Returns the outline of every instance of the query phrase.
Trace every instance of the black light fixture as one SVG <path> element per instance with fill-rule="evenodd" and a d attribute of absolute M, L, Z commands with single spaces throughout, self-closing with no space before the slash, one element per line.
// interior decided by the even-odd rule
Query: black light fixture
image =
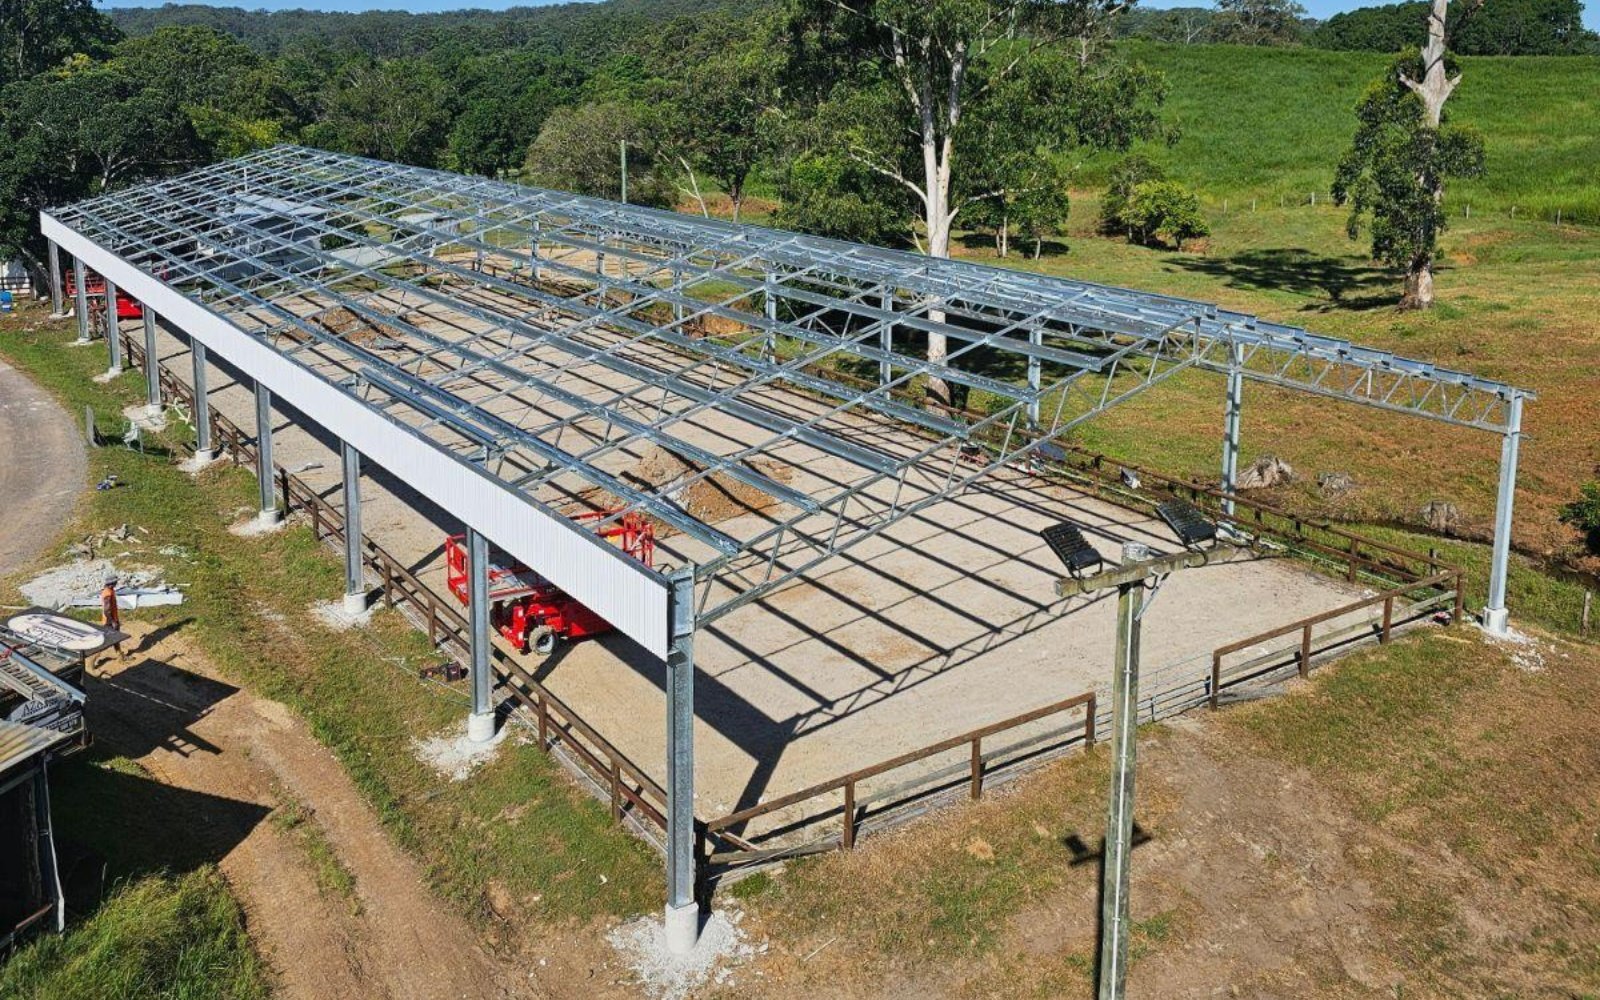
<path fill-rule="evenodd" d="M 1041 530 L 1041 536 L 1074 577 L 1078 577 L 1103 565 L 1103 558 L 1086 540 L 1079 526 L 1069 521 L 1064 521 Z"/>
<path fill-rule="evenodd" d="M 1218 527 L 1197 508 L 1183 500 L 1173 499 L 1156 505 L 1156 512 L 1174 533 L 1185 547 L 1192 549 L 1216 541 Z"/>

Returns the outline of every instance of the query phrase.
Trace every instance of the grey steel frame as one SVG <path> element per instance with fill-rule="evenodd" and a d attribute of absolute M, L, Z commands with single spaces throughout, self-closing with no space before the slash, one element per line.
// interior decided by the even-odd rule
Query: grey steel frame
<path fill-rule="evenodd" d="M 1229 382 L 1225 480 L 1235 471 L 1243 378 L 1513 437 L 1526 390 L 1181 299 L 790 234 L 295 147 L 279 147 L 54 212 L 59 220 L 294 356 L 338 357 L 368 405 L 407 414 L 451 447 L 468 452 L 533 503 L 550 503 L 574 477 L 681 531 L 711 551 L 699 559 L 696 623 L 712 622 L 1001 467 L 1030 458 L 1037 446 L 1186 367 L 1220 372 Z M 737 537 L 699 520 L 663 494 L 632 487 L 601 468 L 606 458 L 637 444 L 658 444 L 696 463 L 686 481 L 731 478 L 782 502 L 764 530 Z M 796 442 L 859 469 L 859 475 L 820 495 L 791 489 L 752 463 Z M 690 443 L 683 428 L 716 409 L 770 434 L 755 444 L 718 452 Z M 982 415 L 929 412 L 910 397 L 927 376 L 988 393 L 995 403 Z M 340 310 L 405 343 L 401 359 L 332 332 L 323 321 Z M 915 443 L 895 452 L 852 440 L 862 419 L 916 427 Z M 523 427 L 490 410 L 490 403 L 512 399 L 566 412 Z M 940 332 L 952 342 L 948 359 L 937 365 L 894 344 Z M 875 369 L 875 384 L 852 384 L 822 367 L 833 360 L 861 361 Z M 760 397 L 779 392 L 806 395 L 820 407 L 812 413 L 779 412 Z M 1026 382 L 975 372 L 986 358 L 1022 366 Z M 718 337 L 697 335 L 708 320 L 738 331 Z M 630 384 L 593 391 L 600 376 Z M 429 327 L 449 315 L 455 336 Z"/>

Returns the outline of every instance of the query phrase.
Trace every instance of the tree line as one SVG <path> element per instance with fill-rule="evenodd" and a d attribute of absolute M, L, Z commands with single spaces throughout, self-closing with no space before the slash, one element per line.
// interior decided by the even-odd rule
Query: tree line
<path fill-rule="evenodd" d="M 629 201 L 742 217 L 752 187 L 764 191 L 772 222 L 783 227 L 947 257 L 956 232 L 988 234 L 1002 256 L 1016 243 L 1035 254 L 1066 222 L 1073 171 L 1089 156 L 1177 138 L 1163 112 L 1167 81 L 1115 45 L 1127 0 L 776 0 L 735 16 L 721 0 L 624 0 L 547 10 L 450 15 L 477 28 L 459 35 L 426 18 L 316 21 L 321 16 L 294 12 L 289 22 L 355 25 L 356 34 L 285 32 L 243 41 L 209 23 L 170 24 L 130 36 L 85 0 L 22 0 L 0 12 L 0 250 L 40 272 L 38 210 L 286 141 L 405 163 L 515 179 L 601 197 L 621 198 L 626 155 Z M 1403 55 L 1358 109 L 1358 131 L 1333 193 L 1352 206 L 1351 234 L 1370 233 L 1374 255 L 1408 271 L 1408 303 L 1426 305 L 1446 178 L 1482 170 L 1482 139 L 1446 124 L 1422 94 L 1399 81 L 1452 69 L 1444 55 Z M 1140 156 L 1114 168 L 1100 228 L 1138 242 L 1177 245 L 1207 234 L 1198 199 Z M 1235 16 L 1268 34 L 1276 22 L 1260 7 L 1288 0 L 1221 0 Z M 359 40 L 372 23 L 407 26 L 382 42 L 400 54 L 378 55 Z"/>

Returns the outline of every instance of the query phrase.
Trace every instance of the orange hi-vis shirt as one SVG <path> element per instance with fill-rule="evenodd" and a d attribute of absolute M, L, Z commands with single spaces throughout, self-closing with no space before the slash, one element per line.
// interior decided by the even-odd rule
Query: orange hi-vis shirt
<path fill-rule="evenodd" d="M 101 592 L 103 623 L 107 628 L 120 629 L 120 613 L 115 588 L 110 585 L 106 585 Z"/>

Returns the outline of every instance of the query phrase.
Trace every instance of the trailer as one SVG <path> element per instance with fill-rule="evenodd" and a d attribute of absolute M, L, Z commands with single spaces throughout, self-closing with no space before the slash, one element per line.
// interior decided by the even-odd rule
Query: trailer
<path fill-rule="evenodd" d="M 613 625 L 523 563 L 498 564 L 491 559 L 488 574 L 489 623 L 520 653 L 550 654 L 558 641 L 575 641 L 613 631 Z M 654 528 L 651 522 L 634 511 L 598 510 L 569 515 L 574 522 L 604 524 L 596 533 L 602 538 L 616 539 L 623 552 L 650 568 L 654 568 Z M 448 535 L 445 542 L 447 586 L 464 606 L 470 602 L 469 563 L 465 534 Z"/>

